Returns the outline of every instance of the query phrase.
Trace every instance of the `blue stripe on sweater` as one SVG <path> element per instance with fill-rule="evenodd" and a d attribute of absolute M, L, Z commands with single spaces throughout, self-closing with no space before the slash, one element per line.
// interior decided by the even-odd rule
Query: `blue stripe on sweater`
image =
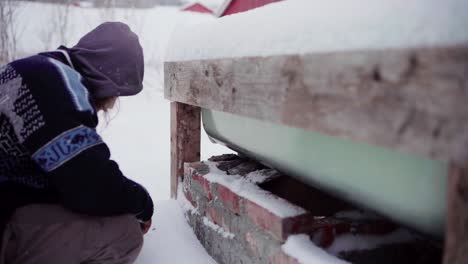
<path fill-rule="evenodd" d="M 33 160 L 44 170 L 48 172 L 52 171 L 79 154 L 85 150 L 90 148 L 98 144 L 103 143 L 101 137 L 97 134 L 95 130 L 84 126 L 78 126 L 61 134 L 46 144 L 32 155 Z"/>
<path fill-rule="evenodd" d="M 81 79 L 81 75 L 70 67 L 58 61 L 53 59 L 48 59 L 58 70 L 64 82 L 68 92 L 71 96 L 72 100 L 76 107 L 80 111 L 88 111 L 95 112 L 91 105 L 89 99 L 89 93 L 86 87 L 82 84 Z"/>

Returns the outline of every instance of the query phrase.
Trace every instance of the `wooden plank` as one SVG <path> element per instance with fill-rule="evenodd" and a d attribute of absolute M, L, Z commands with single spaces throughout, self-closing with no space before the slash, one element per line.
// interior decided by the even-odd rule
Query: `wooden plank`
<path fill-rule="evenodd" d="M 366 142 L 445 161 L 452 161 L 463 166 L 468 158 L 468 84 L 468 44 L 452 47 L 416 49 L 342 52 L 317 54 L 208 60 L 202 61 L 169 62 L 165 63 L 165 95 L 167 99 L 202 107 L 319 132 L 333 136 Z"/>
<path fill-rule="evenodd" d="M 444 264 L 463 264 L 467 263 L 468 257 L 468 168 L 460 168 L 455 166 L 451 166 L 448 182 L 448 213 L 445 243 L 445 249 Z"/>
<path fill-rule="evenodd" d="M 176 102 L 172 102 L 171 105 L 171 198 L 177 198 L 177 187 L 179 178 L 183 178 L 184 172 L 184 162 L 195 162 L 200 161 L 200 108 L 185 104 Z"/>

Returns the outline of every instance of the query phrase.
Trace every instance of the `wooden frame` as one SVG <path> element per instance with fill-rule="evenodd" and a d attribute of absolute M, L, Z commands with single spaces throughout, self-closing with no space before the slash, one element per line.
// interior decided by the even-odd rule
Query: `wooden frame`
<path fill-rule="evenodd" d="M 392 50 L 357 51 L 315 54 L 173 62 L 165 63 L 165 97 L 172 101 L 300 128 L 342 138 L 379 145 L 404 152 L 416 154 L 450 163 L 447 229 L 446 236 L 445 263 L 463 263 L 468 257 L 468 77 L 468 44 L 446 47 L 396 49 Z"/>
<path fill-rule="evenodd" d="M 467 262 L 468 258 L 468 167 L 462 168 L 455 166 L 451 166 L 449 174 L 448 185 L 448 213 L 446 229 L 446 234 L 444 264 L 463 264 Z"/>
<path fill-rule="evenodd" d="M 459 133 L 468 130 L 468 45 L 448 48 L 393 50 L 315 54 L 300 56 L 295 55 L 182 62 L 165 64 L 166 86 L 165 94 L 167 99 L 188 104 L 314 131 L 337 137 L 370 143 L 445 161 L 452 161 L 462 166 L 468 161 L 468 133 Z"/>
<path fill-rule="evenodd" d="M 178 188 L 178 179 L 183 178 L 184 172 L 183 170 L 185 162 L 195 162 L 200 160 L 200 108 L 185 104 L 176 102 L 172 102 L 171 105 L 171 197 L 176 199 Z"/>

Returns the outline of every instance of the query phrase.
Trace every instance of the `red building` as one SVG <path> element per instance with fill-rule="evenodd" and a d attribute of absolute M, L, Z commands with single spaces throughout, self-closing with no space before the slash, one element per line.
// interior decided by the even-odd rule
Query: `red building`
<path fill-rule="evenodd" d="M 181 9 L 184 11 L 189 11 L 193 12 L 204 13 L 213 14 L 213 11 L 202 4 L 200 3 L 193 3 L 188 5 Z"/>
<path fill-rule="evenodd" d="M 270 3 L 282 1 L 280 0 L 226 0 L 218 13 L 220 17 L 229 15 L 242 12 L 260 7 Z"/>

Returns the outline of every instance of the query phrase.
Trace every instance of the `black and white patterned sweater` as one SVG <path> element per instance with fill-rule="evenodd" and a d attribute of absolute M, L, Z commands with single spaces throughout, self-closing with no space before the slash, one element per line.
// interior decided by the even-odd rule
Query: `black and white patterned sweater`
<path fill-rule="evenodd" d="M 31 203 L 59 203 L 73 211 L 89 215 L 107 216 L 131 213 L 139 219 L 145 221 L 151 218 L 153 211 L 153 203 L 147 191 L 140 185 L 122 175 L 116 162 L 110 160 L 109 149 L 95 130 L 98 121 L 96 111 L 91 103 L 88 91 L 79 73 L 60 60 L 42 55 L 38 55 L 15 61 L 0 68 L 0 224 L 19 206 Z"/>

